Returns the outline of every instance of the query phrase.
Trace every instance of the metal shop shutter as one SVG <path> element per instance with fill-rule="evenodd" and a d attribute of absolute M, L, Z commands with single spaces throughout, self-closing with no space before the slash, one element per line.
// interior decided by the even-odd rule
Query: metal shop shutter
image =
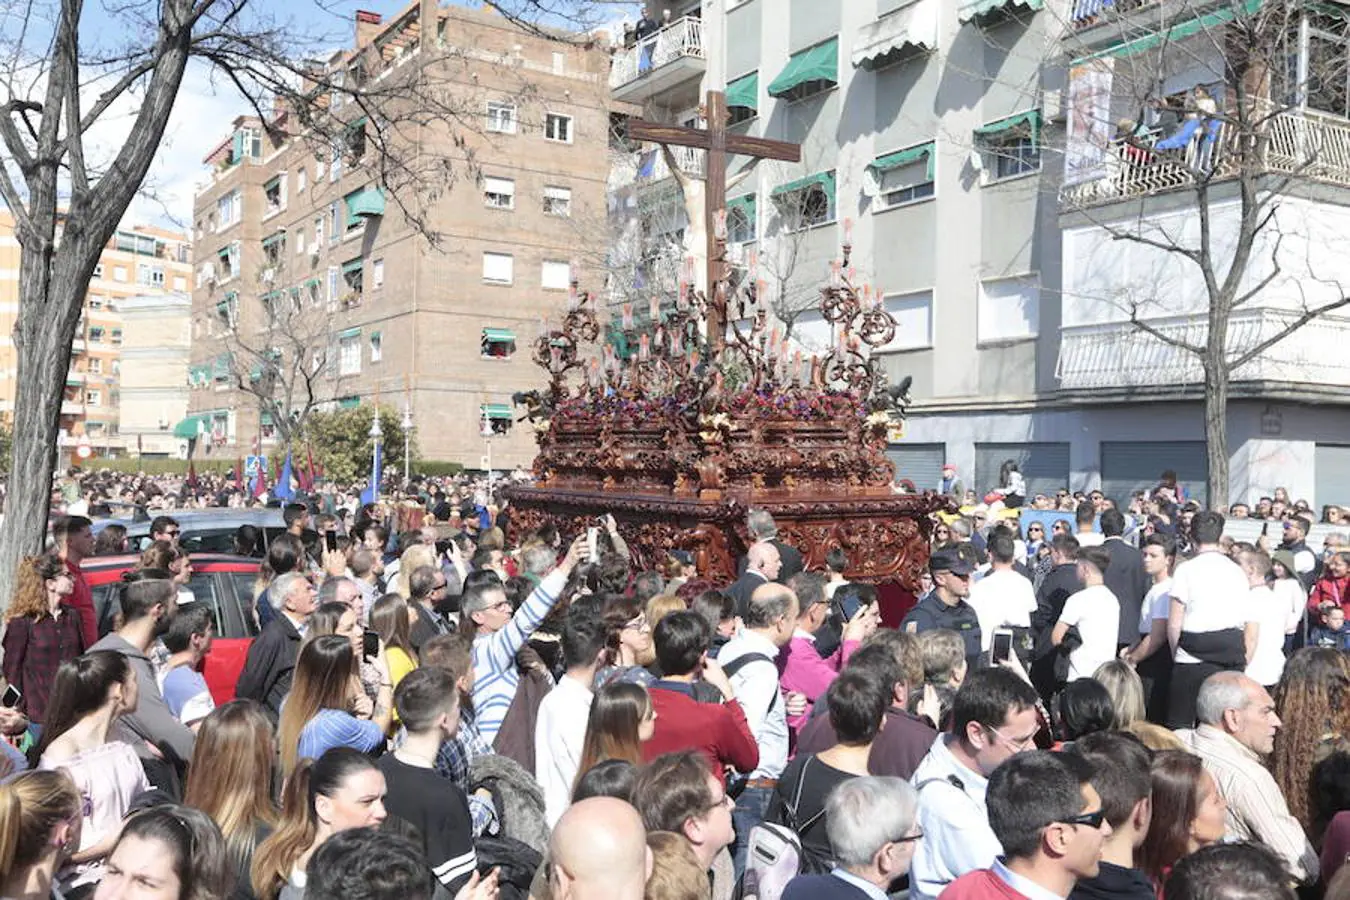
<path fill-rule="evenodd" d="M 1202 507 L 1207 505 L 1207 489 L 1208 467 L 1205 442 L 1201 441 L 1101 442 L 1100 449 L 1102 491 L 1122 509 L 1126 508 L 1133 492 L 1150 490 L 1159 483 L 1161 474 L 1165 470 L 1175 471 L 1188 499 L 1196 500 Z"/>
<path fill-rule="evenodd" d="M 942 476 L 942 468 L 946 458 L 944 443 L 932 444 L 890 444 L 886 451 L 887 456 L 895 465 L 896 470 L 895 477 L 897 481 L 909 480 L 919 492 L 936 489 Z"/>
<path fill-rule="evenodd" d="M 1005 443 L 975 444 L 975 475 L 973 485 L 967 473 L 958 473 L 968 488 L 974 487 L 980 500 L 999 485 L 999 473 L 1004 461 L 1011 459 L 1016 463 L 1026 482 L 1027 501 L 1037 493 L 1053 494 L 1068 485 L 1070 472 L 1069 451 L 1070 445 L 1066 442 L 1034 442 L 1030 443 Z"/>
<path fill-rule="evenodd" d="M 1327 505 L 1350 506 L 1350 445 L 1317 444 L 1315 448 L 1315 473 L 1313 507 L 1320 519 L 1321 507 Z"/>

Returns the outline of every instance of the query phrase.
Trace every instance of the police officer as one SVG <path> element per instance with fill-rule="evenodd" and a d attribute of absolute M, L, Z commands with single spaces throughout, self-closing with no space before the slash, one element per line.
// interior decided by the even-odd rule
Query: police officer
<path fill-rule="evenodd" d="M 930 569 L 934 584 L 934 589 L 908 613 L 902 622 L 902 629 L 914 634 L 937 629 L 950 629 L 961 635 L 964 641 L 968 666 L 972 669 L 978 667 L 981 650 L 981 632 L 976 612 L 964 599 L 969 596 L 973 565 L 955 549 L 935 550 L 930 559 Z"/>

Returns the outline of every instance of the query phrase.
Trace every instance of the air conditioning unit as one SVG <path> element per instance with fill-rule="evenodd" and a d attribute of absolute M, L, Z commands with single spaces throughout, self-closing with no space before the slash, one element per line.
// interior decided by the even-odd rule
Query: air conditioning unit
<path fill-rule="evenodd" d="M 274 281 L 275 275 L 275 269 L 270 267 L 269 268 L 263 269 L 260 276 L 263 283 L 270 284 Z"/>
<path fill-rule="evenodd" d="M 210 283 L 214 283 L 216 279 L 216 275 L 214 265 L 210 263 L 204 264 L 203 275 L 204 280 Z"/>

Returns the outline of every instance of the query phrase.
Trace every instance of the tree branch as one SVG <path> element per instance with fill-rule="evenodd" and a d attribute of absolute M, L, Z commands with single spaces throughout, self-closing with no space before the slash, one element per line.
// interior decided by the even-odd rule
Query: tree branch
<path fill-rule="evenodd" d="M 1316 318 L 1334 310 L 1350 306 L 1350 296 L 1344 296 L 1339 299 L 1313 309 L 1305 309 L 1301 314 L 1272 336 L 1260 342 L 1237 357 L 1225 363 L 1230 371 L 1234 371 L 1256 358 L 1273 346 Z"/>

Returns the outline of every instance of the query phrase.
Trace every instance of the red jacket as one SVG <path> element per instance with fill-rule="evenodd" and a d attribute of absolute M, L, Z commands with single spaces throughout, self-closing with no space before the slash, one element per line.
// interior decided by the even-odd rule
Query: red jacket
<path fill-rule="evenodd" d="M 1333 603 L 1341 606 L 1346 612 L 1348 618 L 1350 618 L 1350 573 L 1337 579 L 1326 574 L 1316 582 L 1310 594 L 1308 605 L 1309 611 L 1316 612 L 1323 603 Z"/>
<path fill-rule="evenodd" d="M 996 875 L 989 869 L 980 869 L 966 873 L 948 885 L 939 895 L 939 900 L 1030 900 L 1026 896 L 1013 888 Z"/>
<path fill-rule="evenodd" d="M 740 704 L 735 699 L 722 704 L 700 703 L 673 682 L 657 682 L 649 691 L 657 717 L 653 737 L 643 745 L 644 762 L 667 753 L 694 749 L 704 753 L 714 772 L 721 776 L 727 764 L 744 773 L 752 772 L 758 765 L 759 751 Z"/>
<path fill-rule="evenodd" d="M 73 564 L 67 560 L 65 564 L 73 579 L 74 589 L 67 601 L 78 615 L 82 637 L 86 648 L 93 646 L 99 639 L 96 613 L 92 596 L 92 591 L 79 565 Z"/>

